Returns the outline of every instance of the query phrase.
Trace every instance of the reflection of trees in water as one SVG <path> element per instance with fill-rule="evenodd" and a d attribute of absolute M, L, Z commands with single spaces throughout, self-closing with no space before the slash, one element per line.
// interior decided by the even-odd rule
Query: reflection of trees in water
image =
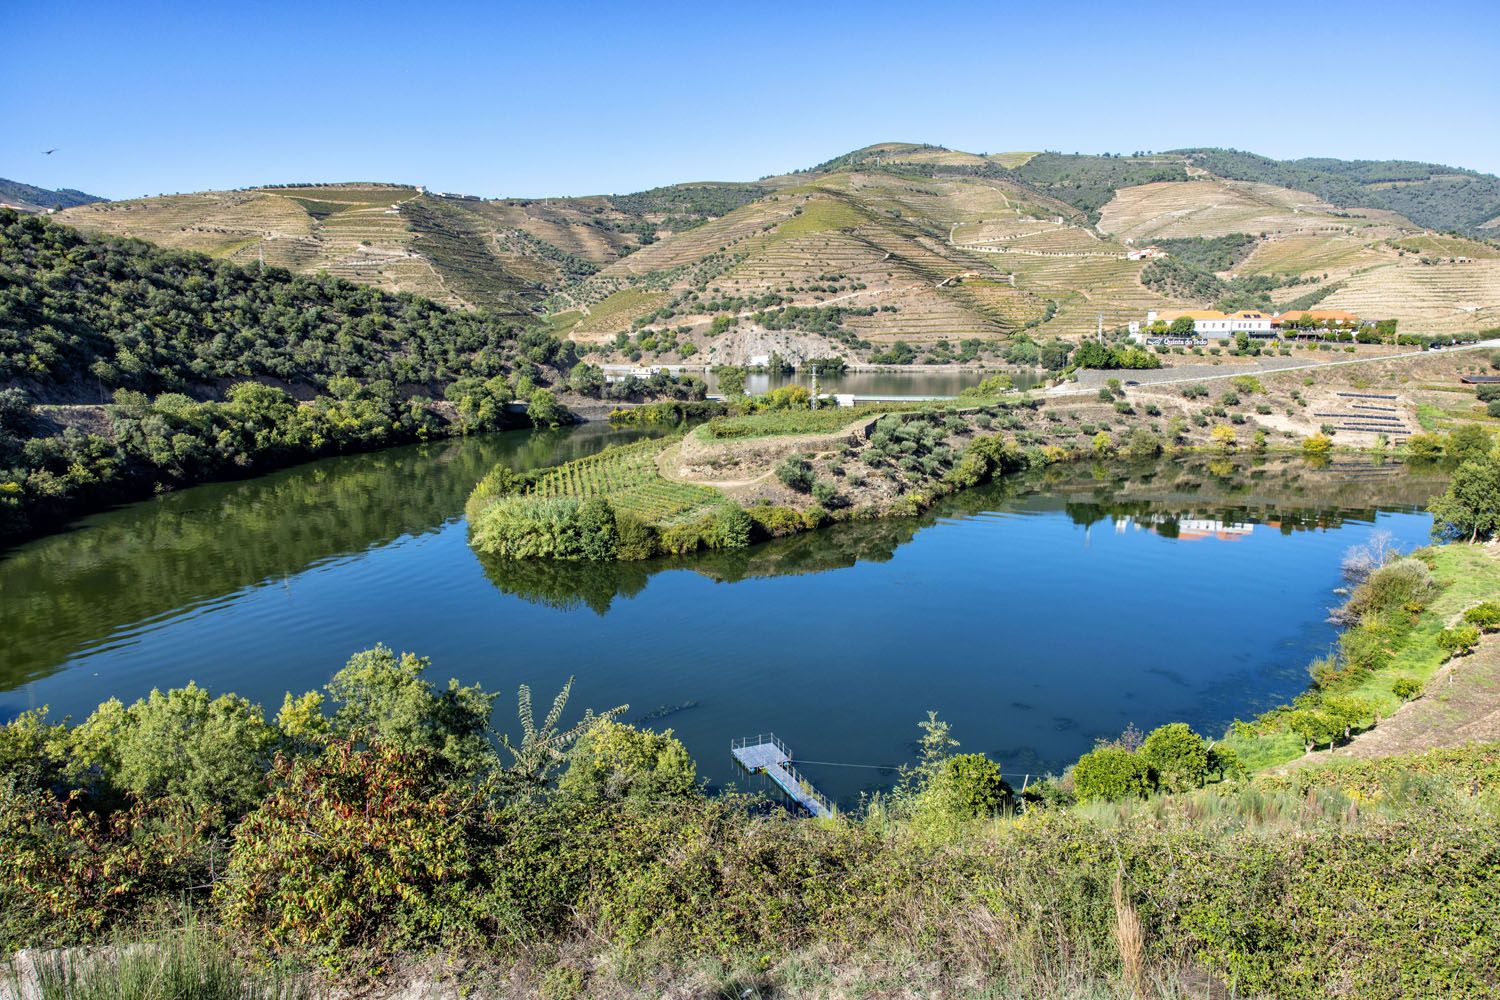
<path fill-rule="evenodd" d="M 1194 517 L 1233 523 L 1276 522 L 1283 533 L 1317 527 L 1334 527 L 1346 520 L 1372 521 L 1378 509 L 1418 508 L 1443 487 L 1447 474 L 1440 468 L 1360 463 L 1357 470 L 1387 470 L 1378 477 L 1350 473 L 1352 466 L 1317 468 L 1297 458 L 1191 457 L 1148 461 L 1053 465 L 949 497 L 922 517 L 848 523 L 742 549 L 636 563 L 573 563 L 509 560 L 480 556 L 488 579 L 504 592 L 562 610 L 586 606 L 603 616 L 617 596 L 633 597 L 644 588 L 653 573 L 683 568 L 726 583 L 757 577 L 813 573 L 852 566 L 859 561 L 887 561 L 922 528 L 943 517 L 965 517 L 998 510 L 1058 511 L 1080 526 L 1129 517 L 1150 521 L 1160 534 L 1175 538 L 1181 518 Z"/>
<path fill-rule="evenodd" d="M 244 588 L 296 575 L 313 565 L 386 545 L 401 537 L 432 532 L 461 515 L 465 499 L 475 483 L 499 461 L 526 469 L 571 460 L 623 439 L 621 432 L 590 424 L 573 431 L 511 432 L 341 457 L 306 464 L 250 480 L 203 485 L 90 518 L 75 529 L 18 547 L 0 560 L 0 634 L 5 637 L 0 687 L 9 687 L 50 671 L 85 645 L 102 640 L 124 626 L 202 604 Z"/>
<path fill-rule="evenodd" d="M 722 550 L 690 557 L 656 559 L 642 562 L 615 562 L 595 563 L 542 560 L 512 560 L 480 555 L 486 575 L 498 589 L 531 602 L 565 610 L 586 606 L 601 615 L 608 612 L 615 597 L 633 597 L 645 587 L 651 575 L 668 570 L 691 570 L 717 581 L 731 583 L 751 578 L 812 573 L 853 566 L 858 561 L 882 562 L 891 559 L 897 549 L 934 518 L 926 517 L 847 523 L 738 550 Z"/>

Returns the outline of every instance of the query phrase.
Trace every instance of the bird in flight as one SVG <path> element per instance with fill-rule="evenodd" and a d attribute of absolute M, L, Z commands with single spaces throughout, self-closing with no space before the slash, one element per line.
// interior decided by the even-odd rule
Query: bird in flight
<path fill-rule="evenodd" d="M 55 148 L 44 151 L 43 155 L 51 155 L 58 150 Z"/>

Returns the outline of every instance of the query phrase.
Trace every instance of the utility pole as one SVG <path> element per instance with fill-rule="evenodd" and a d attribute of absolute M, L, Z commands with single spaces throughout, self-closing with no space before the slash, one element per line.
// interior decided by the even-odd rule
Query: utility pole
<path fill-rule="evenodd" d="M 819 404 L 818 397 L 818 365 L 813 365 L 811 369 L 812 380 L 811 389 L 811 409 L 816 410 Z"/>

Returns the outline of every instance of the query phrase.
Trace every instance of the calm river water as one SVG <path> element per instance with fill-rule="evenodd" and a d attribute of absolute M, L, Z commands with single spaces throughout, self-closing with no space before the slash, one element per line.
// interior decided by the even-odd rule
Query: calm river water
<path fill-rule="evenodd" d="M 504 692 L 496 724 L 512 727 L 515 686 L 529 682 L 541 703 L 574 674 L 574 709 L 630 703 L 627 717 L 674 729 L 715 784 L 735 780 L 730 738 L 773 730 L 796 751 L 812 781 L 842 801 L 890 783 L 889 767 L 911 760 L 918 720 L 931 708 L 950 721 L 964 749 L 990 752 L 1016 779 L 1066 765 L 1098 737 L 1181 718 L 1209 732 L 1303 690 L 1306 664 L 1335 638 L 1326 609 L 1337 600 L 1340 555 L 1379 527 L 1410 548 L 1425 541 L 1431 521 L 1418 509 L 1442 485 L 1439 476 L 1359 463 L 1314 471 L 1297 462 L 1252 467 L 1198 462 L 1058 469 L 965 494 L 921 519 L 852 524 L 735 553 L 672 561 L 602 567 L 483 563 L 467 546 L 462 504 L 473 483 L 497 461 L 526 467 L 580 455 L 626 436 L 592 425 L 569 432 L 513 433 L 322 461 L 249 481 L 200 487 L 102 514 L 0 556 L 0 719 L 39 704 L 79 718 L 108 696 L 130 699 L 193 679 L 217 692 L 235 691 L 276 709 L 284 692 L 320 687 L 352 652 L 381 642 L 431 657 L 437 682 L 453 676 Z"/>

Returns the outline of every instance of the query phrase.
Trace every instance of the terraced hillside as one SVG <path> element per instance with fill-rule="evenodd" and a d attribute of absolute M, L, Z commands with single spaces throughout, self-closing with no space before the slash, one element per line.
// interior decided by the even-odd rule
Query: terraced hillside
<path fill-rule="evenodd" d="M 350 184 L 214 192 L 70 208 L 60 216 L 80 228 L 139 236 L 164 244 L 307 272 L 321 270 L 380 287 L 417 292 L 454 305 L 486 305 L 546 319 L 549 326 L 617 361 L 737 363 L 776 352 L 791 360 L 835 354 L 862 361 L 947 359 L 963 348 L 967 359 L 992 360 L 1016 334 L 1072 337 L 1142 318 L 1147 311 L 1189 307 L 1304 307 L 1314 300 L 1373 319 L 1399 319 L 1412 332 L 1452 333 L 1492 322 L 1500 242 L 1424 229 L 1391 209 L 1383 176 L 1398 167 L 1349 166 L 1338 185 L 1302 167 L 1197 151 L 1152 154 L 972 153 L 925 144 L 882 143 L 845 154 L 810 169 L 750 183 L 686 183 L 632 194 L 559 199 L 477 199 L 394 185 Z M 1429 172 L 1417 204 L 1424 213 L 1477 212 L 1491 181 L 1484 175 Z M 1136 255 L 1152 241 L 1209 239 L 1241 236 L 1233 260 L 1185 261 L 1165 280 Z M 1311 190 L 1276 185 L 1273 180 L 1306 177 Z M 1193 246 L 1177 242 L 1167 252 L 1186 254 Z M 1450 193 L 1463 204 L 1439 204 Z"/>
<path fill-rule="evenodd" d="M 593 274 L 598 268 L 666 234 L 699 224 L 721 206 L 733 206 L 764 191 L 755 185 L 686 185 L 619 198 L 481 200 L 470 196 L 443 196 L 410 186 L 379 184 L 330 184 L 198 193 L 81 206 L 61 213 L 60 220 L 88 231 L 139 237 L 171 248 L 197 251 L 243 263 L 264 263 L 306 273 L 321 271 L 390 290 L 417 293 L 451 305 L 482 305 L 536 313 L 544 296 Z"/>

